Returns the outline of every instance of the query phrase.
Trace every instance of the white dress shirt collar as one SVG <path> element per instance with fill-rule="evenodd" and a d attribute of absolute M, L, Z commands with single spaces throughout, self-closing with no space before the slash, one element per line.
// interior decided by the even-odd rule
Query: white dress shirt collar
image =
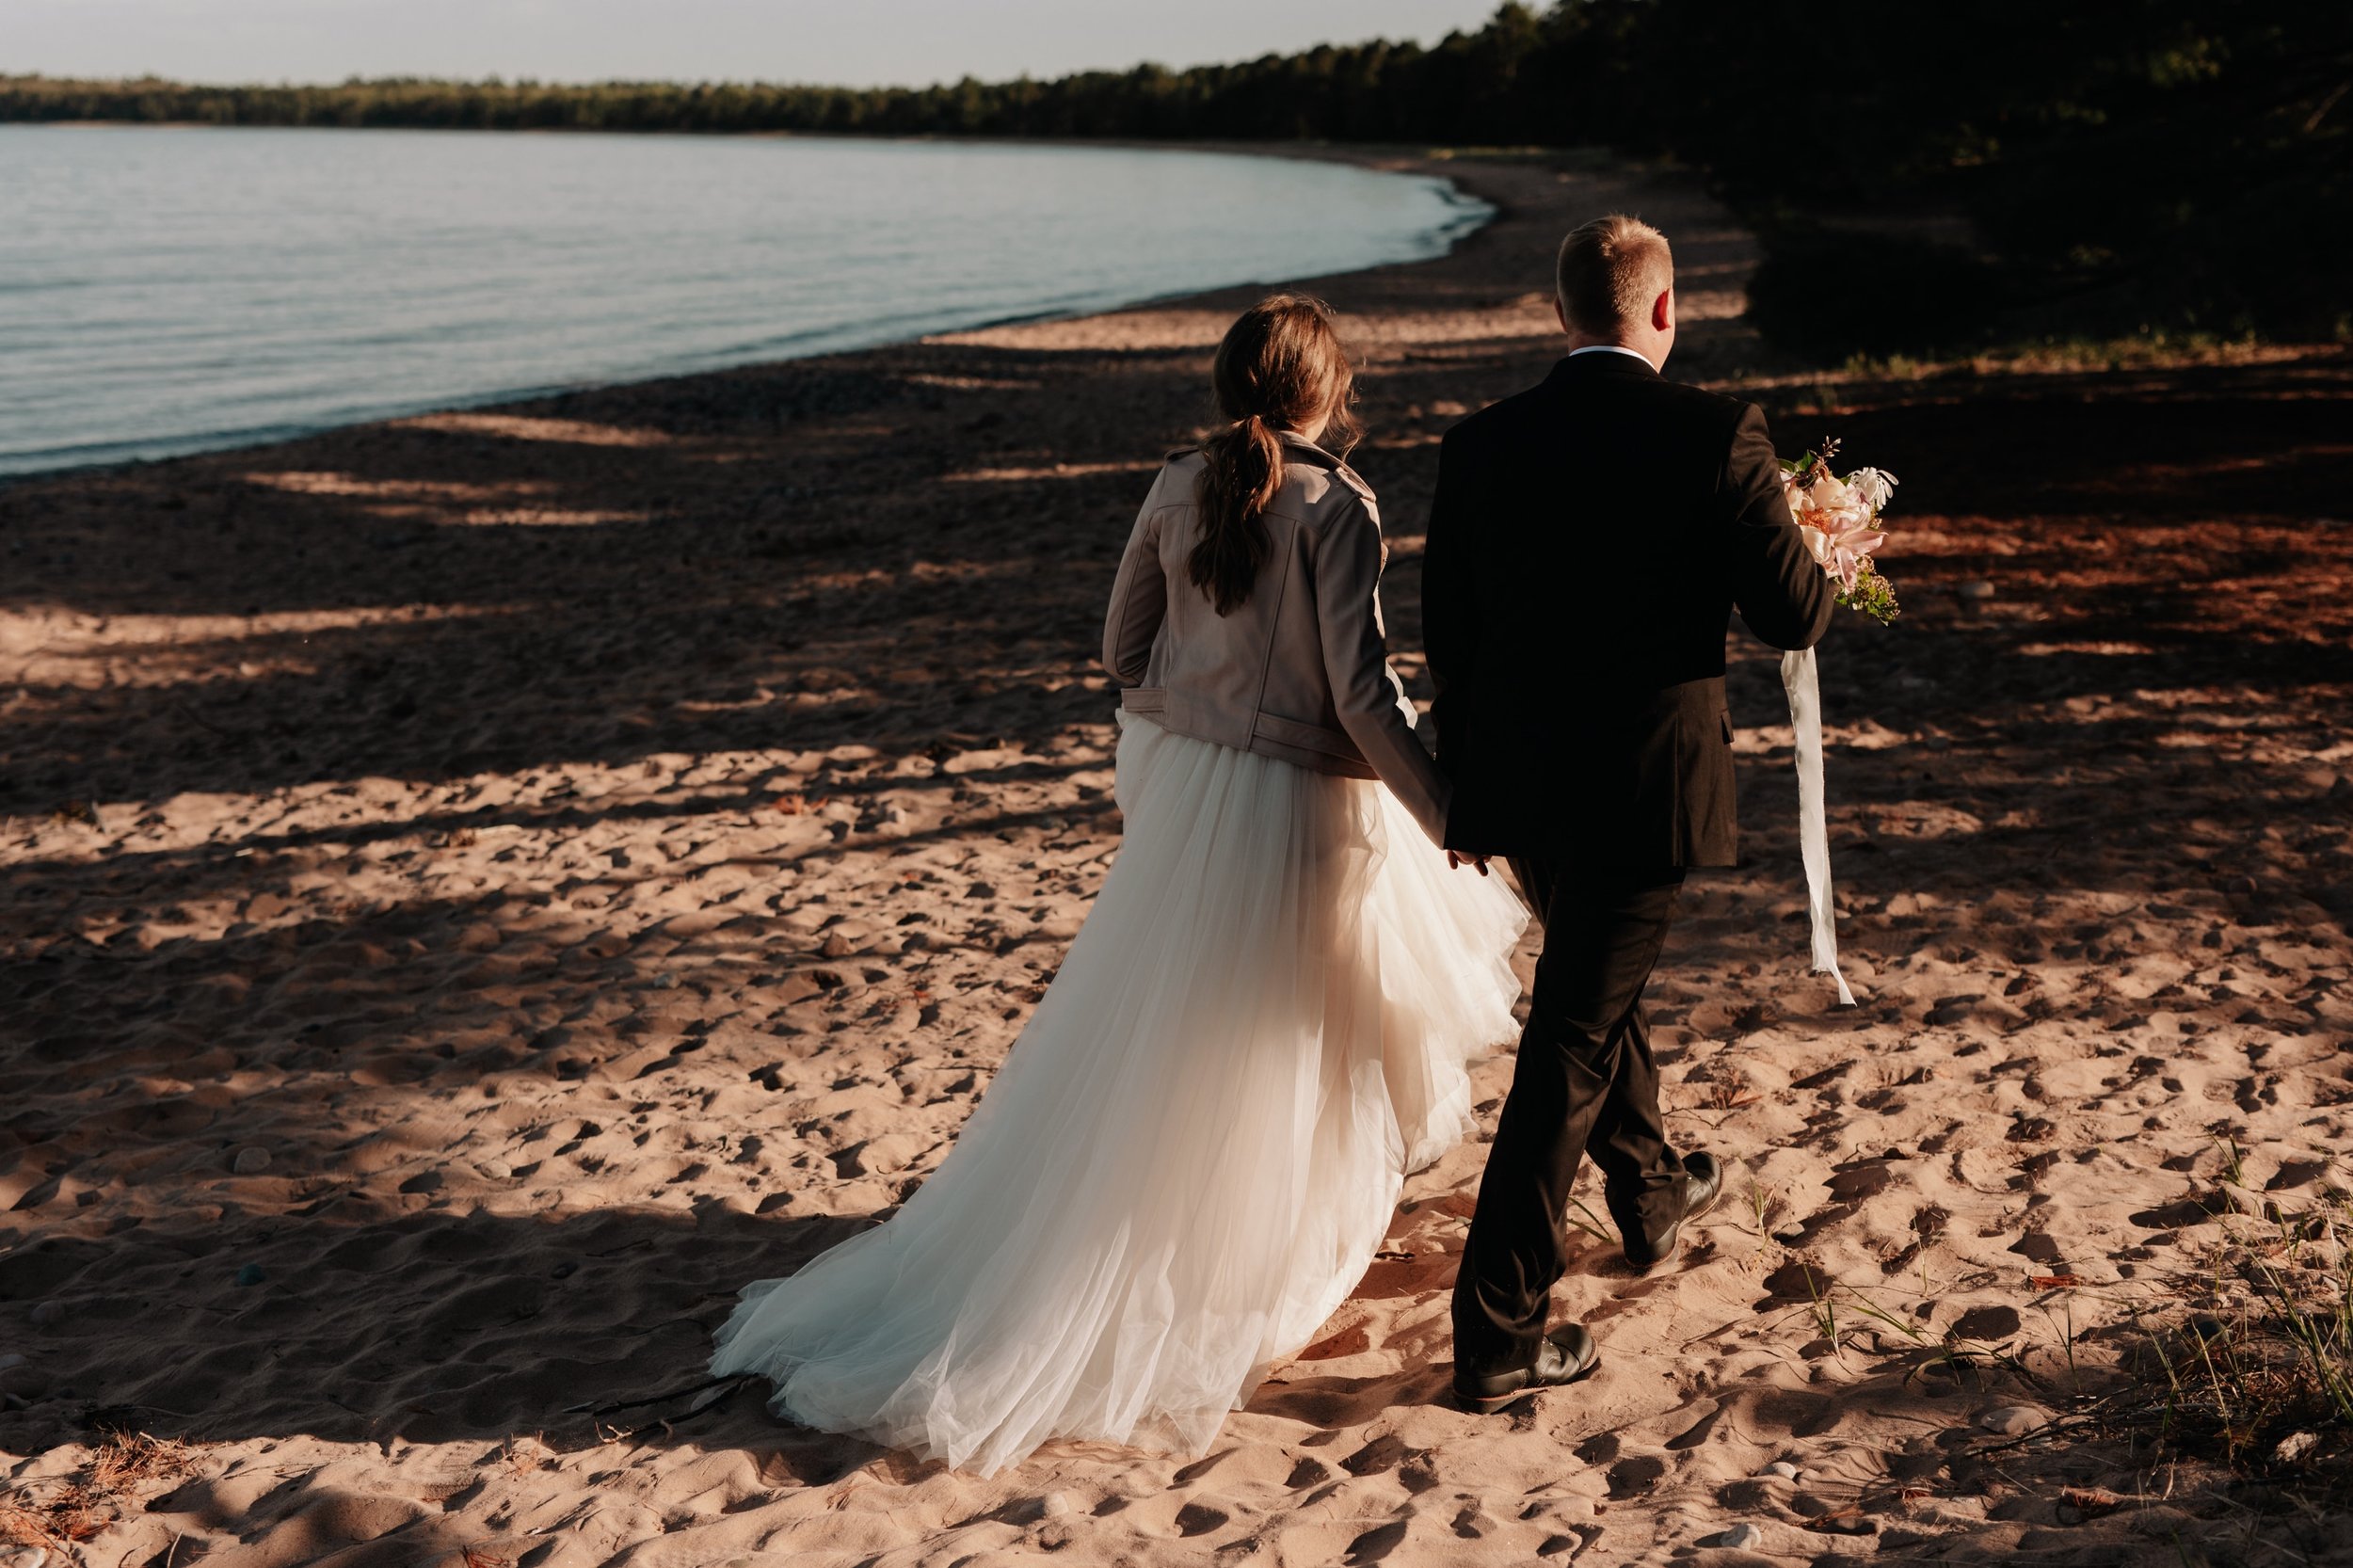
<path fill-rule="evenodd" d="M 1642 354 L 1625 346 L 1614 344 L 1594 344 L 1572 350 L 1568 357 L 1572 359 L 1585 354 L 1603 353 L 1624 354 L 1636 359 L 1656 371 L 1656 366 Z"/>

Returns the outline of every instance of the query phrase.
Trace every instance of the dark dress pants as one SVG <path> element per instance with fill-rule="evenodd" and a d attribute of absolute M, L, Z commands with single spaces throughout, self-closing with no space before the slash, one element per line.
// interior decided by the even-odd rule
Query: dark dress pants
<path fill-rule="evenodd" d="M 1513 868 L 1544 923 L 1545 938 L 1513 1081 L 1489 1155 L 1451 1301 L 1457 1368 L 1482 1375 L 1535 1364 L 1547 1324 L 1550 1288 L 1565 1270 L 1564 1231 L 1573 1183 L 1580 1160 L 1589 1152 L 1603 1172 L 1607 1206 L 1622 1235 L 1656 1236 L 1680 1215 L 1682 1161 L 1667 1144 L 1657 1096 L 1658 1080 L 1641 999 L 1662 948 L 1684 873 L 1680 868 L 1610 869 L 1513 858 Z"/>

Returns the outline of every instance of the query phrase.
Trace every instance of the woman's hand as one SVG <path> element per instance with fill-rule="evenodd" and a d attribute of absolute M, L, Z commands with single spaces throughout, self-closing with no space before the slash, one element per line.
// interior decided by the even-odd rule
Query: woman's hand
<path fill-rule="evenodd" d="M 1489 875 L 1488 867 L 1489 856 L 1482 855 L 1465 855 L 1449 849 L 1446 853 L 1449 869 L 1458 869 L 1466 865 L 1473 867 L 1481 877 Z"/>

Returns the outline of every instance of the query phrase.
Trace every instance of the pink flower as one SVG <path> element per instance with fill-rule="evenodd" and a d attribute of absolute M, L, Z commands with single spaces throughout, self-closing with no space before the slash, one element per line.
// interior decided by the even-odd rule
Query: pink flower
<path fill-rule="evenodd" d="M 1847 590 L 1852 591 L 1865 560 L 1886 539 L 1885 532 L 1869 527 L 1866 513 L 1860 527 L 1822 513 L 1801 518 L 1801 536 L 1817 562 Z"/>
<path fill-rule="evenodd" d="M 1841 479 L 1817 458 L 1810 457 L 1803 470 L 1785 469 L 1782 475 L 1785 498 L 1811 555 L 1846 593 L 1853 593 L 1861 577 L 1872 568 L 1869 558 L 1884 541 L 1886 534 L 1876 526 L 1878 515 L 1888 504 L 1897 481 L 1884 471 L 1864 467 Z"/>

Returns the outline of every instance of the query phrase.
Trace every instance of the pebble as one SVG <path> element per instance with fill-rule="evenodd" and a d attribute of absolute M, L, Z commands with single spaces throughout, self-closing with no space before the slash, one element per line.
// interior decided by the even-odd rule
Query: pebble
<path fill-rule="evenodd" d="M 2292 1462 L 2302 1457 L 2317 1447 L 2319 1440 L 2317 1434 L 2311 1432 L 2297 1432 L 2281 1440 L 2275 1448 L 2275 1457 L 2281 1462 Z M 22 1361 L 21 1357 L 11 1358 L 0 1357 L 0 1368 L 8 1366 L 11 1359 Z"/>
<path fill-rule="evenodd" d="M 272 1161 L 268 1149 L 254 1144 L 238 1150 L 233 1159 L 232 1169 L 234 1174 L 242 1176 L 255 1175 L 266 1170 Z"/>
<path fill-rule="evenodd" d="M 1980 1416 L 1977 1423 L 1983 1430 L 2002 1435 L 2020 1435 L 2044 1425 L 2050 1419 L 2045 1412 L 2031 1406 L 2005 1406 L 1990 1410 Z"/>
<path fill-rule="evenodd" d="M 0 1355 L 0 1372 L 28 1364 L 28 1358 L 21 1353 L 10 1352 Z"/>
<path fill-rule="evenodd" d="M 1796 1465 L 1786 1461 L 1775 1461 L 1766 1465 L 1757 1474 L 1758 1479 L 1776 1478 L 1792 1480 L 1798 1479 L 1801 1473 Z"/>
<path fill-rule="evenodd" d="M 267 1276 L 265 1272 L 258 1264 L 249 1263 L 241 1267 L 233 1277 L 233 1284 L 239 1287 L 251 1287 L 264 1282 Z"/>
<path fill-rule="evenodd" d="M 1043 1496 L 1039 1502 L 1039 1514 L 1041 1518 L 1049 1519 L 1062 1517 L 1071 1512 L 1071 1503 L 1062 1492 L 1051 1492 Z"/>
<path fill-rule="evenodd" d="M 478 1162 L 476 1169 L 484 1177 L 493 1180 L 503 1180 L 510 1178 L 513 1173 L 510 1165 L 503 1160 L 491 1159 Z"/>
<path fill-rule="evenodd" d="M 24 1546 L 0 1556 L 0 1568 L 42 1568 L 49 1560 L 49 1555 L 45 1548 L 35 1546 Z"/>
<path fill-rule="evenodd" d="M 1694 1543 L 1697 1547 L 1740 1549 L 1754 1546 L 1762 1540 L 1762 1532 L 1754 1524 L 1742 1522 L 1723 1530 L 1699 1539 Z"/>
<path fill-rule="evenodd" d="M 1994 597 L 1995 590 L 1993 583 L 1987 580 L 1970 580 L 1958 584 L 1955 591 L 1962 600 L 1986 600 Z"/>
<path fill-rule="evenodd" d="M 62 1303 L 53 1300 L 46 1300 L 36 1304 L 30 1310 L 29 1319 L 35 1326 L 47 1326 L 56 1322 L 64 1315 L 64 1306 Z"/>

